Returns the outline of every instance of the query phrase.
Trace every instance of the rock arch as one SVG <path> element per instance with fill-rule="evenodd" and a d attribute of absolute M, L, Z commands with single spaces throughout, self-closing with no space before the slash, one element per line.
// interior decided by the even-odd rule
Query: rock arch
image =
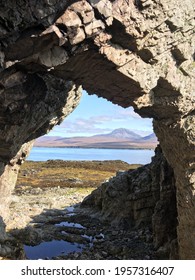
<path fill-rule="evenodd" d="M 0 215 L 6 220 L 6 216 L 10 193 L 16 181 L 18 169 L 28 152 L 34 139 L 50 130 L 54 125 L 59 123 L 78 105 L 80 94 L 80 84 L 90 93 L 94 93 L 124 107 L 133 106 L 136 112 L 143 117 L 152 117 L 154 121 L 154 129 L 157 135 L 166 158 L 174 170 L 177 190 L 178 230 L 179 255 L 181 259 L 193 259 L 195 255 L 195 223 L 194 219 L 195 207 L 195 175 L 194 171 L 195 165 L 195 123 L 194 38 L 194 0 L 185 0 L 185 6 L 182 0 L 138 0 L 77 0 L 73 1 L 61 0 L 44 0 L 37 2 L 28 0 L 20 1 L 7 1 L 1 4 L 0 41 L 0 144 Z"/>

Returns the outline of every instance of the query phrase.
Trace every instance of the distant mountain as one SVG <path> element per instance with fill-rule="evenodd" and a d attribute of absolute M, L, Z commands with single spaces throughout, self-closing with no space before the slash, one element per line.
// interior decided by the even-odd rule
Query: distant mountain
<path fill-rule="evenodd" d="M 149 141 L 153 140 L 151 141 L 157 141 L 157 138 L 155 134 L 153 133 L 151 134 L 147 135 L 149 136 L 142 137 L 142 140 L 151 140 Z"/>
<path fill-rule="evenodd" d="M 108 134 L 96 135 L 96 137 L 101 137 L 99 136 L 107 137 L 123 139 L 136 140 L 141 138 L 141 136 L 127 129 L 123 128 L 118 128 L 120 129 L 116 129 L 109 133 Z"/>
<path fill-rule="evenodd" d="M 72 147 L 93 148 L 105 148 L 122 149 L 126 149 L 145 148 L 154 149 L 158 142 L 156 137 L 154 133 L 147 136 L 143 137 L 137 134 L 130 130 L 122 128 L 113 130 L 111 133 L 95 135 L 87 137 L 64 137 L 44 136 L 37 139 L 34 146 L 41 147 Z"/>

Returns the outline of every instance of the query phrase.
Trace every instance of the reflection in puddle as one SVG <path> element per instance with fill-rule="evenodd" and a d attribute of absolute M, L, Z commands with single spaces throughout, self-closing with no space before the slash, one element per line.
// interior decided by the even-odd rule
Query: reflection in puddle
<path fill-rule="evenodd" d="M 91 236 L 89 236 L 85 234 L 80 236 L 82 237 L 89 240 L 89 247 L 92 248 L 93 246 L 93 237 Z"/>
<path fill-rule="evenodd" d="M 65 209 L 69 212 L 74 212 L 75 207 L 74 206 L 70 206 Z"/>
<path fill-rule="evenodd" d="M 51 240 L 53 241 L 43 242 L 36 246 L 30 246 L 24 245 L 24 249 L 27 258 L 32 260 L 49 258 L 50 259 L 59 255 L 66 255 L 71 252 L 81 252 L 84 247 L 84 245 L 83 244 L 73 243 L 75 244 L 62 240 Z"/>
<path fill-rule="evenodd" d="M 91 242 L 92 242 L 93 238 L 92 236 L 89 236 L 85 234 L 80 236 L 83 237 L 87 239 Z"/>
<path fill-rule="evenodd" d="M 68 217 L 75 216 L 77 214 L 75 213 L 71 212 L 67 214 Z"/>
<path fill-rule="evenodd" d="M 70 206 L 66 208 L 67 211 L 67 213 L 68 211 L 67 216 L 75 216 L 76 214 L 75 212 L 74 214 L 75 207 L 74 206 Z"/>
<path fill-rule="evenodd" d="M 82 224 L 67 222 L 62 222 L 58 224 L 55 224 L 55 226 L 60 227 L 58 226 L 72 227 L 74 228 L 87 229 L 81 225 Z"/>

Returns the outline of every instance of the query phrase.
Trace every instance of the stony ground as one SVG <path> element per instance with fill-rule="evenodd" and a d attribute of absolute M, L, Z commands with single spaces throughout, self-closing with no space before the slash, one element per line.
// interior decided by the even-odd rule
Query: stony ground
<path fill-rule="evenodd" d="M 94 213 L 92 209 L 80 209 L 80 202 L 104 181 L 115 175 L 118 171 L 137 168 L 137 166 L 128 164 L 120 161 L 112 161 L 74 162 L 61 161 L 33 162 L 26 162 L 20 172 L 11 207 L 11 218 L 8 224 L 7 230 L 22 244 L 20 247 L 20 253 L 17 253 L 18 257 L 13 256 L 13 259 L 18 258 L 23 259 L 27 258 L 31 259 L 36 258 L 28 253 L 27 248 L 31 250 L 36 248 L 36 246 L 49 246 L 60 241 L 75 247 L 68 252 L 64 246 L 58 253 L 52 253 L 52 247 L 40 258 L 49 259 L 53 258 L 56 259 L 154 259 L 158 258 L 153 249 L 152 242 L 152 234 L 149 227 L 144 229 L 134 230 L 127 230 L 124 228 L 113 228 L 108 221 L 103 221 L 98 213 Z"/>
<path fill-rule="evenodd" d="M 13 229 L 14 227 L 23 228 L 36 216 L 41 214 L 46 209 L 63 209 L 66 207 L 80 203 L 84 197 L 88 195 L 104 181 L 115 175 L 120 170 L 134 169 L 139 165 L 130 165 L 121 161 L 74 161 L 50 160 L 45 162 L 37 162 L 29 161 L 25 162 L 20 171 L 15 190 L 12 197 L 12 203 L 10 208 L 11 214 L 11 218 L 8 223 L 8 229 Z"/>

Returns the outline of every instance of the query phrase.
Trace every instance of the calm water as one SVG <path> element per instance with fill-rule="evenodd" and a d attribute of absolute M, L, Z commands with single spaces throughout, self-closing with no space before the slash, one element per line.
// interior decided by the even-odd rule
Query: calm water
<path fill-rule="evenodd" d="M 62 240 L 51 240 L 53 241 L 43 242 L 36 246 L 29 246 L 25 245 L 24 248 L 27 258 L 32 260 L 48 258 L 50 259 L 53 257 L 55 257 L 61 254 L 65 254 L 66 255 L 71 252 L 81 252 L 84 245 L 82 244 L 72 243 Z"/>
<path fill-rule="evenodd" d="M 52 148 L 42 147 L 34 147 L 31 152 L 27 160 L 40 161 L 45 161 L 50 159 L 73 160 L 121 160 L 126 162 L 130 164 L 146 164 L 151 162 L 151 157 L 155 155 L 153 150 L 137 150 L 115 149 L 97 149 L 89 148 L 91 149 L 73 148 L 56 148 L 50 147 Z"/>
<path fill-rule="evenodd" d="M 63 227 L 61 226 L 66 227 L 70 227 L 84 229 L 86 228 L 81 225 L 82 224 L 67 222 L 60 222 L 62 223 L 55 224 L 55 226 L 59 227 Z"/>

